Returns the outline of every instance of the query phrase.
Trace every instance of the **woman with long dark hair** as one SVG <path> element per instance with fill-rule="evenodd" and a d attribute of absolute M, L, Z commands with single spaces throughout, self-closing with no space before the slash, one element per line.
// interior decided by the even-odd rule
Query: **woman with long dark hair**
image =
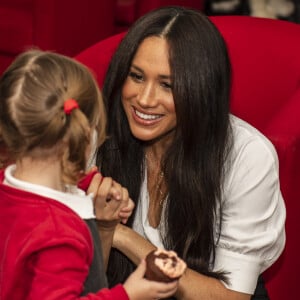
<path fill-rule="evenodd" d="M 277 156 L 273 146 L 263 135 L 250 125 L 230 113 L 229 97 L 231 82 L 230 62 L 224 40 L 212 22 L 200 12 L 178 7 L 164 7 L 148 13 L 134 24 L 121 42 L 110 64 L 103 89 L 108 115 L 108 139 L 98 150 L 97 163 L 103 174 L 112 177 L 126 187 L 136 204 L 136 208 L 127 225 L 119 225 L 115 228 L 108 270 L 109 280 L 112 285 L 125 279 L 142 257 L 156 247 L 175 250 L 187 263 L 189 268 L 181 280 L 175 298 L 181 299 L 250 299 L 256 288 L 259 275 L 278 258 L 285 245 L 285 207 L 280 191 Z"/>

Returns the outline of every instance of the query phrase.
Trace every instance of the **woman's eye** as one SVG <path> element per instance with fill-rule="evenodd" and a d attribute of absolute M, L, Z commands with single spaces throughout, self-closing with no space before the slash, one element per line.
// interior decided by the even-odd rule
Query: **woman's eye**
<path fill-rule="evenodd" d="M 161 85 L 162 87 L 168 89 L 172 89 L 172 84 L 167 82 L 162 82 Z"/>
<path fill-rule="evenodd" d="M 138 74 L 135 72 L 129 72 L 129 77 L 130 77 L 135 81 L 139 82 L 143 80 L 143 76 L 139 74 Z"/>

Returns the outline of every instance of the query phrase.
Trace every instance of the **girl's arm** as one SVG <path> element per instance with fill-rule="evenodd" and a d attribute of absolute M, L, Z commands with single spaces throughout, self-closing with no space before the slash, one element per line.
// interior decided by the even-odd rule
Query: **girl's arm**
<path fill-rule="evenodd" d="M 134 207 L 134 203 L 130 198 L 127 189 L 126 189 L 109 177 L 104 177 L 99 173 L 95 173 L 88 188 L 88 193 L 94 193 L 95 197 L 94 199 L 95 213 L 96 216 L 99 234 L 101 241 L 105 269 L 107 269 L 108 261 L 112 244 L 113 236 L 116 225 L 121 222 L 125 224 L 132 213 Z"/>

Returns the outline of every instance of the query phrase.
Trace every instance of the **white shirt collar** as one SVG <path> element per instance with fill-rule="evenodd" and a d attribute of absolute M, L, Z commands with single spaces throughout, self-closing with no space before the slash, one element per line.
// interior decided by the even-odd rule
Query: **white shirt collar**
<path fill-rule="evenodd" d="M 90 219 L 95 218 L 93 200 L 93 194 L 86 195 L 85 192 L 79 189 L 75 186 L 67 186 L 69 191 L 65 193 L 47 187 L 23 181 L 15 178 L 13 175 L 17 166 L 11 165 L 6 168 L 4 175 L 5 177 L 4 183 L 13 187 L 19 189 L 32 193 L 55 200 L 63 204 L 68 207 L 76 213 L 83 219 Z"/>

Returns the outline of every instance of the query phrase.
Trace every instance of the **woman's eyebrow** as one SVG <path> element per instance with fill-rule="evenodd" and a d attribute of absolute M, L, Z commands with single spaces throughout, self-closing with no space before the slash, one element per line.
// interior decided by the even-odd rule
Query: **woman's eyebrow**
<path fill-rule="evenodd" d="M 133 64 L 132 63 L 131 68 L 135 69 L 135 70 L 143 73 L 143 70 L 137 66 Z"/>
<path fill-rule="evenodd" d="M 171 80 L 171 76 L 169 75 L 159 75 L 159 78 L 164 79 Z"/>
<path fill-rule="evenodd" d="M 170 75 L 160 74 L 158 76 L 160 79 L 171 80 L 171 76 Z M 144 71 L 139 67 L 133 64 L 132 63 L 131 68 L 139 72 L 144 74 Z"/>

